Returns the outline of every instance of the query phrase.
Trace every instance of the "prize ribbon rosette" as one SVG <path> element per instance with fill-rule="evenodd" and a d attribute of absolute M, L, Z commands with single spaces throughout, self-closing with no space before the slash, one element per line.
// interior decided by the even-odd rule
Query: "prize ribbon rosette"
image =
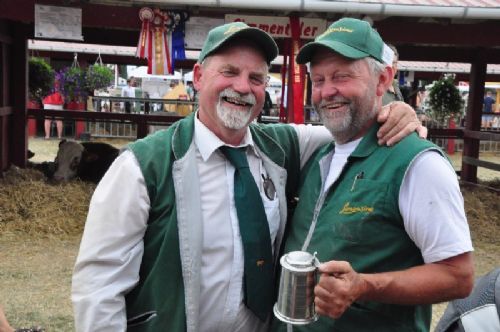
<path fill-rule="evenodd" d="M 139 17 L 142 22 L 140 35 L 137 47 L 136 56 L 140 58 L 144 58 L 148 59 L 148 74 L 159 75 L 164 75 L 173 74 L 174 64 L 175 59 L 185 59 L 184 44 L 184 24 L 188 17 L 187 13 L 183 12 L 166 12 L 159 9 L 152 9 L 144 6 L 139 13 Z M 175 44 L 174 52 L 172 52 L 172 44 Z M 172 60 L 172 53 L 175 54 Z"/>

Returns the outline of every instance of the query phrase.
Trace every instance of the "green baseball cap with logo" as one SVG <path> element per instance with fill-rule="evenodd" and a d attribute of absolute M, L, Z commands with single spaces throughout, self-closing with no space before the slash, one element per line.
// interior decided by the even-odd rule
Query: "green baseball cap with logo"
<path fill-rule="evenodd" d="M 213 54 L 222 47 L 232 41 L 239 39 L 250 40 L 257 44 L 262 50 L 264 56 L 268 64 L 278 55 L 278 48 L 273 38 L 268 34 L 262 30 L 257 28 L 251 27 L 242 22 L 233 22 L 216 27 L 209 31 L 208 35 L 198 59 L 198 63 L 201 63 L 208 56 Z"/>
<path fill-rule="evenodd" d="M 352 18 L 343 18 L 331 24 L 325 32 L 317 37 L 314 41 L 303 46 L 297 55 L 296 62 L 300 64 L 304 64 L 310 62 L 318 48 L 326 48 L 340 54 L 345 57 L 352 59 L 359 59 L 367 57 L 371 57 L 383 63 L 392 63 L 392 51 L 386 46 L 378 33 L 372 28 L 368 22 Z"/>

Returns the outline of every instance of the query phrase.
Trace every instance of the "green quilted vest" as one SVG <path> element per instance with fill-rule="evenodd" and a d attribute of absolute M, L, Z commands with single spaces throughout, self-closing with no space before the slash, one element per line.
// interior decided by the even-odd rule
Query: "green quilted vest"
<path fill-rule="evenodd" d="M 322 196 L 322 186 L 329 168 L 328 162 L 322 175 L 319 161 L 324 158 L 330 158 L 334 147 L 333 143 L 324 147 L 312 158 L 303 171 L 299 191 L 299 202 L 292 220 L 284 252 L 302 250 L 315 213 L 317 213 L 315 228 L 306 251 L 312 253 L 317 252 L 318 259 L 323 262 L 334 260 L 348 261 L 358 273 L 372 273 L 399 270 L 422 264 L 423 260 L 420 252 L 405 231 L 402 218 L 399 212 L 398 201 L 399 189 L 405 173 L 411 161 L 421 152 L 431 149 L 439 150 L 432 143 L 419 139 L 414 133 L 393 147 L 380 147 L 377 143 L 376 132 L 380 126 L 373 126 L 349 158 L 340 176 L 327 193 Z M 294 327 L 293 331 L 339 331 L 352 332 L 365 331 L 376 332 L 429 331 L 431 312 L 431 306 L 411 306 L 393 305 L 366 301 L 354 303 L 339 319 L 335 320 L 322 316 L 317 322 L 301 327 Z M 272 331 L 286 331 L 285 325 L 275 319 Z"/>

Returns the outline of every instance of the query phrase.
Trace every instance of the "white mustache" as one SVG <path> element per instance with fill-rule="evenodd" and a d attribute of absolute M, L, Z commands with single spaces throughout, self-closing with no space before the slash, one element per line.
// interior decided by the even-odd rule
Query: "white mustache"
<path fill-rule="evenodd" d="M 243 95 L 230 88 L 227 88 L 222 91 L 221 91 L 219 95 L 219 99 L 226 98 L 231 98 L 235 100 L 236 102 L 250 104 L 251 106 L 255 106 L 256 100 L 255 96 L 251 93 Z"/>

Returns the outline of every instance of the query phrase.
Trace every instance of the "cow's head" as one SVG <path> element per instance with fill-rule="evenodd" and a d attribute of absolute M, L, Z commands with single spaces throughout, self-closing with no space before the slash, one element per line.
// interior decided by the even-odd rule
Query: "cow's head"
<path fill-rule="evenodd" d="M 75 141 L 62 139 L 59 145 L 59 147 L 55 161 L 56 170 L 53 177 L 55 181 L 59 182 L 63 182 L 68 181 L 76 177 L 81 160 L 84 153 L 84 147 L 79 143 Z"/>

